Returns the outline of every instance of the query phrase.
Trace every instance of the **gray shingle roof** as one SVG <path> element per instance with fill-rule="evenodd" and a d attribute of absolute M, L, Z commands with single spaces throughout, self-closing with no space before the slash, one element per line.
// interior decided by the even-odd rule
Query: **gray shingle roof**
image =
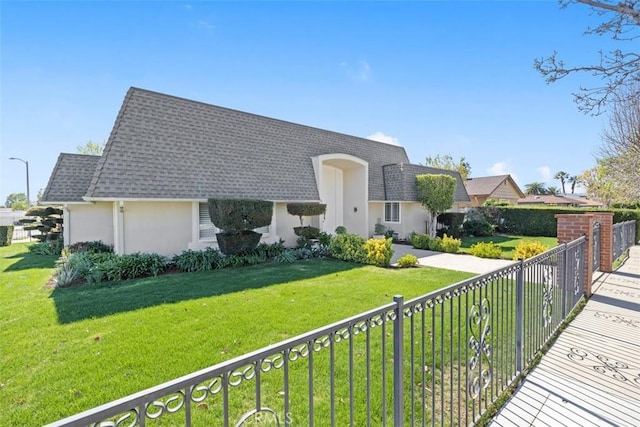
<path fill-rule="evenodd" d="M 404 148 L 374 141 L 224 108 L 131 87 L 125 98 L 102 156 L 97 165 L 86 195 L 90 198 L 138 198 L 199 199 L 214 197 L 256 198 L 268 200 L 320 200 L 311 158 L 322 154 L 341 153 L 353 155 L 369 162 L 369 200 L 384 200 L 384 190 L 382 165 L 390 163 L 409 163 Z"/>
<path fill-rule="evenodd" d="M 506 175 L 490 176 L 484 177 L 470 178 L 464 183 L 466 188 L 467 193 L 472 196 L 487 196 L 494 192 L 498 186 L 502 184 L 506 179 L 510 178 L 510 175 Z"/>
<path fill-rule="evenodd" d="M 418 197 L 415 182 L 415 176 L 425 174 L 446 174 L 456 178 L 457 182 L 456 188 L 454 194 L 454 202 L 468 202 L 470 201 L 460 176 L 458 172 L 449 170 L 434 168 L 420 165 L 408 164 L 392 164 L 383 166 L 385 181 L 385 194 L 386 200 L 399 201 L 418 201 Z"/>
<path fill-rule="evenodd" d="M 61 153 L 58 158 L 42 198 L 42 202 L 74 202 L 83 201 L 82 197 L 86 194 L 88 188 L 99 160 L 101 156 L 77 154 Z"/>

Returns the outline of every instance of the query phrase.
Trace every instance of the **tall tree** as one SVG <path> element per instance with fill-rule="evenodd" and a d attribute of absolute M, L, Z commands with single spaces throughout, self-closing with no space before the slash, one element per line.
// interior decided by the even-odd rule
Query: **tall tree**
<path fill-rule="evenodd" d="M 427 220 L 428 234 L 432 237 L 436 237 L 436 232 L 437 218 L 439 214 L 443 213 L 452 207 L 454 202 L 454 194 L 457 180 L 450 175 L 440 174 L 416 175 L 416 187 L 419 200 L 428 213 L 428 222 Z"/>
<path fill-rule="evenodd" d="M 7 198 L 5 204 L 6 207 L 10 208 L 15 211 L 16 210 L 26 210 L 27 206 L 27 198 L 25 193 L 11 193 Z"/>
<path fill-rule="evenodd" d="M 614 105 L 610 112 L 608 125 L 603 133 L 601 146 L 598 152 L 598 162 L 605 167 L 611 178 L 616 184 L 618 191 L 616 201 L 622 203 L 635 203 L 640 201 L 640 98 L 630 98 L 624 95 Z M 640 88 L 640 83 L 636 86 Z"/>
<path fill-rule="evenodd" d="M 581 87 L 579 92 L 573 93 L 574 99 L 579 109 L 586 113 L 599 114 L 604 111 L 606 106 L 617 99 L 624 91 L 626 99 L 640 98 L 640 86 L 635 85 L 640 81 L 640 52 L 624 51 L 625 48 L 638 46 L 627 42 L 640 38 L 640 0 L 560 0 L 561 8 L 580 3 L 589 7 L 593 15 L 603 16 L 604 22 L 585 31 L 585 35 L 608 36 L 618 42 L 618 48 L 607 52 L 599 51 L 599 59 L 590 65 L 567 66 L 558 56 L 555 50 L 549 57 L 534 60 L 534 68 L 541 73 L 547 83 L 552 83 L 574 73 L 582 73 L 591 75 L 597 78 L 597 85 L 589 88 Z M 635 87 L 634 91 L 621 90 L 631 86 Z"/>
<path fill-rule="evenodd" d="M 580 184 L 581 184 L 581 181 L 578 176 L 572 175 L 567 178 L 568 181 L 571 185 L 571 194 L 575 194 L 575 187 Z"/>
<path fill-rule="evenodd" d="M 531 182 L 533 183 L 525 184 L 525 194 L 530 195 L 543 195 L 547 193 L 547 191 L 545 187 L 545 184 L 541 182 Z"/>
<path fill-rule="evenodd" d="M 610 206 L 616 199 L 617 190 L 616 189 L 616 183 L 611 179 L 611 175 L 607 169 L 607 165 L 599 164 L 598 165 L 582 173 L 579 177 L 580 180 L 585 187 L 588 197 L 602 202 L 606 206 Z"/>
<path fill-rule="evenodd" d="M 443 169 L 456 171 L 460 174 L 463 181 L 464 181 L 470 176 L 471 172 L 471 167 L 470 162 L 466 161 L 465 157 L 461 157 L 458 162 L 454 161 L 453 157 L 449 154 L 441 155 L 439 154 L 434 157 L 426 157 L 425 164 L 427 166 Z"/>
<path fill-rule="evenodd" d="M 95 143 L 90 140 L 83 145 L 77 146 L 77 151 L 79 154 L 98 155 L 102 155 L 104 149 L 107 141 L 106 140 L 101 143 Z"/>
<path fill-rule="evenodd" d="M 566 194 L 565 184 L 566 180 L 571 176 L 566 172 L 562 171 L 558 171 L 554 176 L 554 179 L 556 179 L 560 180 L 563 194 Z"/>

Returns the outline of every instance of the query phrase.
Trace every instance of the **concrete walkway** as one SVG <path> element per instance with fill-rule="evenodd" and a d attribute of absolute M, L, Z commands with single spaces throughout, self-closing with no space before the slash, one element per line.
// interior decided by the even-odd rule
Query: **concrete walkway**
<path fill-rule="evenodd" d="M 484 274 L 515 263 L 513 261 L 498 259 L 484 259 L 470 255 L 458 254 L 451 254 L 426 250 L 416 249 L 409 245 L 405 245 L 393 244 L 394 254 L 392 260 L 392 264 L 396 263 L 399 258 L 405 254 L 410 253 L 416 256 L 420 265 L 473 273 L 478 274 Z"/>
<path fill-rule="evenodd" d="M 512 397 L 492 421 L 494 426 L 640 426 L 640 246 L 630 247 L 630 257 L 616 272 L 602 274 L 594 285 L 594 293 L 583 310 L 571 323 L 524 381 Z"/>

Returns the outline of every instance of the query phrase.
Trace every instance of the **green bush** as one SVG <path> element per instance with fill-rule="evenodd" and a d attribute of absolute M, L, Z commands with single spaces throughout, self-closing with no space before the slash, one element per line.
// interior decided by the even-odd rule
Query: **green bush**
<path fill-rule="evenodd" d="M 429 242 L 431 239 L 429 235 L 425 234 L 414 234 L 411 239 L 411 242 L 414 248 L 419 249 L 428 250 L 429 248 Z"/>
<path fill-rule="evenodd" d="M 28 250 L 34 254 L 45 255 L 60 255 L 62 251 L 63 247 L 63 242 L 60 238 L 55 240 L 47 240 L 35 243 L 28 246 Z"/>
<path fill-rule="evenodd" d="M 40 241 L 47 241 L 61 239 L 63 218 L 63 212 L 60 208 L 52 206 L 33 206 L 25 212 L 25 218 L 21 219 L 19 222 L 24 225 L 24 230 L 37 230 L 41 233 L 32 236 Z"/>
<path fill-rule="evenodd" d="M 254 229 L 267 226 L 271 224 L 273 209 L 273 202 L 261 200 L 237 199 L 216 199 L 210 198 L 208 201 L 209 212 L 212 223 L 218 228 L 226 232 L 235 232 Z"/>
<path fill-rule="evenodd" d="M 430 238 L 429 242 L 428 243 L 428 249 L 432 251 L 442 251 L 442 240 L 439 236 L 434 238 Z"/>
<path fill-rule="evenodd" d="M 364 246 L 366 251 L 366 263 L 382 267 L 388 267 L 393 256 L 392 239 L 387 238 L 385 239 L 370 239 L 366 241 Z"/>
<path fill-rule="evenodd" d="M 374 226 L 374 234 L 377 235 L 384 235 L 386 231 L 387 227 L 380 223 L 376 223 Z"/>
<path fill-rule="evenodd" d="M 480 242 L 471 246 L 470 250 L 471 254 L 477 257 L 484 258 L 493 258 L 497 259 L 501 257 L 502 249 L 497 245 L 492 242 Z"/>
<path fill-rule="evenodd" d="M 335 233 L 338 234 L 346 234 L 347 232 L 347 231 L 346 227 L 342 226 L 337 226 L 335 229 Z"/>
<path fill-rule="evenodd" d="M 415 266 L 417 263 L 417 258 L 415 255 L 411 254 L 406 254 L 397 260 L 399 261 L 397 262 L 399 267 L 404 268 Z"/>
<path fill-rule="evenodd" d="M 474 219 L 463 222 L 463 228 L 464 234 L 468 236 L 488 236 L 492 235 L 494 231 L 493 227 L 487 220 L 479 219 Z"/>
<path fill-rule="evenodd" d="M 14 231 L 14 226 L 12 225 L 3 225 L 1 226 L 0 227 L 0 246 L 10 246 L 12 242 L 13 233 Z"/>
<path fill-rule="evenodd" d="M 538 241 L 521 241 L 517 246 L 514 252 L 513 260 L 527 259 L 544 252 L 549 249 L 545 245 Z"/>
<path fill-rule="evenodd" d="M 200 251 L 187 250 L 178 255 L 175 255 L 172 260 L 178 270 L 184 272 L 206 271 L 221 268 L 223 264 L 223 257 L 220 252 L 212 248 L 209 247 L 204 250 Z"/>
<path fill-rule="evenodd" d="M 448 227 L 457 228 L 461 227 L 464 221 L 466 213 L 451 212 L 447 212 L 439 215 L 437 219 L 438 223 Z"/>
<path fill-rule="evenodd" d="M 291 215 L 298 216 L 300 221 L 300 225 L 303 226 L 303 216 L 315 216 L 323 214 L 326 212 L 326 204 L 314 203 L 287 203 L 287 212 Z"/>
<path fill-rule="evenodd" d="M 456 238 L 450 237 L 445 234 L 442 239 L 441 244 L 441 249 L 443 252 L 450 253 L 457 253 L 461 245 L 461 240 Z"/>
<path fill-rule="evenodd" d="M 308 240 L 311 239 L 318 239 L 318 238 L 320 234 L 320 229 L 315 227 L 309 226 L 306 226 L 302 227 L 294 227 L 294 233 L 298 236 Z"/>
<path fill-rule="evenodd" d="M 347 261 L 361 263 L 365 263 L 367 259 L 367 253 L 365 249 L 365 239 L 359 235 L 351 234 L 340 234 L 332 237 L 330 244 L 331 255 L 335 258 Z"/>
<path fill-rule="evenodd" d="M 105 244 L 101 241 L 85 241 L 83 242 L 77 242 L 73 244 L 68 246 L 69 253 L 89 252 L 90 253 L 113 253 L 113 246 Z"/>

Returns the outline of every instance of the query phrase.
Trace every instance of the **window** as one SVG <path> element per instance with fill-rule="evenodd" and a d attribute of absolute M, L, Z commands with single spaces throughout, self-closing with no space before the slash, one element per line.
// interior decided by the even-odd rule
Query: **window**
<path fill-rule="evenodd" d="M 384 222 L 391 222 L 400 223 L 400 202 L 386 202 L 385 205 L 385 209 Z"/>
<path fill-rule="evenodd" d="M 199 240 L 215 240 L 216 237 L 215 234 L 221 231 L 211 222 L 208 207 L 208 203 L 199 203 Z M 266 226 L 253 230 L 262 234 L 269 234 L 270 230 L 270 226 Z"/>

